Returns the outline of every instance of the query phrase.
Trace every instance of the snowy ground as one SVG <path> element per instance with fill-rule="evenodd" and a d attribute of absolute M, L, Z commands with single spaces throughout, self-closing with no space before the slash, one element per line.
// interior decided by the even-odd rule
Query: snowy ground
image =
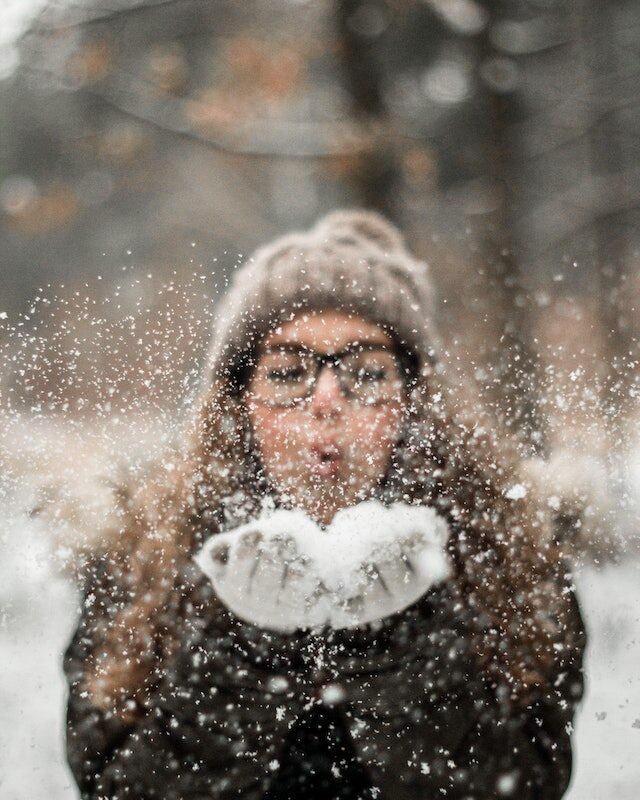
<path fill-rule="evenodd" d="M 71 800 L 78 797 L 64 760 L 63 727 L 65 692 L 60 666 L 61 654 L 74 626 L 77 600 L 71 584 L 53 573 L 43 531 L 35 524 L 7 514 L 0 535 L 0 673 L 3 677 L 0 687 L 0 797 L 4 800 Z M 575 778 L 568 797 L 573 800 L 637 800 L 640 782 L 640 562 L 633 560 L 620 567 L 609 566 L 599 571 L 592 567 L 584 568 L 577 579 L 590 635 L 590 644 L 587 659 L 588 695 L 577 721 L 575 740 L 576 760 Z"/>
<path fill-rule="evenodd" d="M 61 668 L 61 654 L 73 628 L 76 611 L 76 594 L 71 584 L 52 573 L 48 548 L 40 530 L 9 515 L 3 519 L 3 529 L 0 533 L 0 683 L 0 799 L 9 800 L 57 800 L 77 797 L 64 757 L 63 724 L 65 689 Z"/>
<path fill-rule="evenodd" d="M 579 594 L 590 637 L 586 663 L 587 683 L 586 698 L 576 724 L 575 749 L 576 754 L 575 775 L 568 798 L 572 800 L 635 800 L 640 793 L 640 562 L 635 559 L 620 567 L 608 566 L 600 570 L 584 567 L 577 579 Z"/>

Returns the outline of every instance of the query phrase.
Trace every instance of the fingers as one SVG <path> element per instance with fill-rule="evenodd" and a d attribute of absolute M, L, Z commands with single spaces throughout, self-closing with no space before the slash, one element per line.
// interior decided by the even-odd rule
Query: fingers
<path fill-rule="evenodd" d="M 257 571 L 263 538 L 260 532 L 251 530 L 242 534 L 235 543 L 230 552 L 231 557 L 225 571 L 225 580 L 234 580 L 237 590 L 247 594 L 251 593 L 252 586 L 254 577 Z"/>
<path fill-rule="evenodd" d="M 239 618 L 262 627 L 281 630 L 292 630 L 303 625 L 306 617 L 305 600 L 314 594 L 320 581 L 309 567 L 308 559 L 300 554 L 294 537 L 287 533 L 264 535 L 260 530 L 249 529 L 240 532 L 215 536 L 205 547 L 196 560 L 212 582 L 219 598 Z"/>
<path fill-rule="evenodd" d="M 388 549 L 376 553 L 376 560 L 364 565 L 360 571 L 365 580 L 360 593 L 351 603 L 350 608 L 357 614 L 358 625 L 391 615 L 411 605 L 424 593 L 425 588 L 417 561 L 419 554 L 419 536 L 410 536 L 400 546 Z"/>
<path fill-rule="evenodd" d="M 389 594 L 393 596 L 399 596 L 406 595 L 407 591 L 411 591 L 412 584 L 416 583 L 417 579 L 417 572 L 408 556 L 403 551 L 391 557 L 378 562 L 377 568 Z"/>

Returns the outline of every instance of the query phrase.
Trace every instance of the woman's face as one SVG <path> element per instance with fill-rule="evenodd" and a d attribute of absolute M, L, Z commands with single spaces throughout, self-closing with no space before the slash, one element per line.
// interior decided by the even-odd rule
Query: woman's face
<path fill-rule="evenodd" d="M 405 384 L 395 356 L 391 337 L 380 327 L 360 317 L 329 310 L 320 312 L 300 314 L 271 332 L 262 344 L 245 397 L 245 403 L 262 464 L 274 488 L 295 507 L 301 508 L 322 524 L 328 524 L 338 509 L 366 498 L 385 476 L 400 433 L 406 409 Z"/>

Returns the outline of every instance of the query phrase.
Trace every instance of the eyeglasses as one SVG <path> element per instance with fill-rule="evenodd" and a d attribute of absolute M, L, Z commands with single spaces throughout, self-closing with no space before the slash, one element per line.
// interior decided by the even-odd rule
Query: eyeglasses
<path fill-rule="evenodd" d="M 402 375 L 401 365 L 395 353 L 382 345 L 363 343 L 352 345 L 337 353 L 320 353 L 295 345 L 277 346 L 263 350 L 256 365 L 249 387 L 250 394 L 255 401 L 274 407 L 290 407 L 309 399 L 322 369 L 329 365 L 334 371 L 344 396 L 351 401 L 364 405 L 376 405 L 392 402 L 402 398 L 406 385 Z"/>

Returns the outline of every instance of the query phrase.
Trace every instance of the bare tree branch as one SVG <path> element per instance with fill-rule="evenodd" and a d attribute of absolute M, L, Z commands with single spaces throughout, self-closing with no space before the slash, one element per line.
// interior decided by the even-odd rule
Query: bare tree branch
<path fill-rule="evenodd" d="M 131 17 L 147 11 L 153 11 L 160 8 L 181 5 L 192 4 L 205 5 L 211 0 L 145 0 L 145 2 L 135 2 L 128 5 L 116 8 L 105 7 L 104 3 L 93 9 L 65 0 L 64 5 L 58 9 L 49 5 L 44 7 L 36 18 L 36 31 L 61 31 L 89 25 L 115 21 Z M 23 36 L 27 36 L 32 31 L 27 31 Z M 63 13 L 57 14 L 60 9 Z"/>
<path fill-rule="evenodd" d="M 341 122 L 299 121 L 251 118 L 241 125 L 236 125 L 227 133 L 202 132 L 188 122 L 187 99 L 165 96 L 156 101 L 147 86 L 141 83 L 136 89 L 129 76 L 117 76 L 113 72 L 108 82 L 83 86 L 83 92 L 102 101 L 127 116 L 165 132 L 188 138 L 226 153 L 257 157 L 305 159 L 310 157 L 319 159 L 366 153 L 373 150 L 380 133 L 361 121 L 345 120 Z"/>

